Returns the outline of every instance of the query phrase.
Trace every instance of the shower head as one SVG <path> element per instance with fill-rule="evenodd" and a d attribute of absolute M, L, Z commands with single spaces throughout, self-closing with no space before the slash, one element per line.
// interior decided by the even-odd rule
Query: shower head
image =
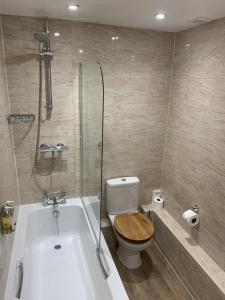
<path fill-rule="evenodd" d="M 34 33 L 34 38 L 40 42 L 48 41 L 50 38 L 50 34 L 45 32 L 36 32 L 38 33 Z"/>

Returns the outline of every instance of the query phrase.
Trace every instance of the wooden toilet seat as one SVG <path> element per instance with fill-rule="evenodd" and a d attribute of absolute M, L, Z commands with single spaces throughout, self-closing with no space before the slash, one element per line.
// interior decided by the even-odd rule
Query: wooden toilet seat
<path fill-rule="evenodd" d="M 148 240 L 153 236 L 154 232 L 154 226 L 152 222 L 144 215 L 142 213 L 136 212 L 135 213 L 131 213 L 118 215 L 115 217 L 114 224 L 115 229 L 118 234 L 129 241 L 134 242 L 144 242 Z"/>

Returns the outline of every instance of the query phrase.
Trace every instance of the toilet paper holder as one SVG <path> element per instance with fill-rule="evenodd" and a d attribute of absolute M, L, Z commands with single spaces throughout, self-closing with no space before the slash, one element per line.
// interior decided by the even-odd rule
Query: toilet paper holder
<path fill-rule="evenodd" d="M 200 210 L 199 206 L 196 204 L 194 205 L 193 205 L 191 209 L 196 213 L 199 214 L 199 210 Z"/>

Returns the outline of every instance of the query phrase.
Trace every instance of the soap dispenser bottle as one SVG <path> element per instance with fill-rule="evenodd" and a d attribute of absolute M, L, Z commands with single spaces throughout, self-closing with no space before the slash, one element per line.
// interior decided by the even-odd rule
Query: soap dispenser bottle
<path fill-rule="evenodd" d="M 6 205 L 2 207 L 0 215 L 0 219 L 1 227 L 2 234 L 8 234 L 13 232 L 13 218 L 14 208 L 10 205 L 6 204 Z"/>

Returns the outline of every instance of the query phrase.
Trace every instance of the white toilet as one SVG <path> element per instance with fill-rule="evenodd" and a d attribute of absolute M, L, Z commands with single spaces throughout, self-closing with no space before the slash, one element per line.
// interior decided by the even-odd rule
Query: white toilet
<path fill-rule="evenodd" d="M 140 255 L 140 251 L 144 250 L 150 246 L 151 241 L 154 231 L 154 227 L 151 221 L 145 216 L 138 211 L 139 193 L 139 179 L 136 177 L 125 177 L 112 179 L 106 181 L 106 206 L 109 218 L 119 243 L 119 245 L 117 253 L 122 264 L 130 269 L 138 268 L 142 263 Z"/>

